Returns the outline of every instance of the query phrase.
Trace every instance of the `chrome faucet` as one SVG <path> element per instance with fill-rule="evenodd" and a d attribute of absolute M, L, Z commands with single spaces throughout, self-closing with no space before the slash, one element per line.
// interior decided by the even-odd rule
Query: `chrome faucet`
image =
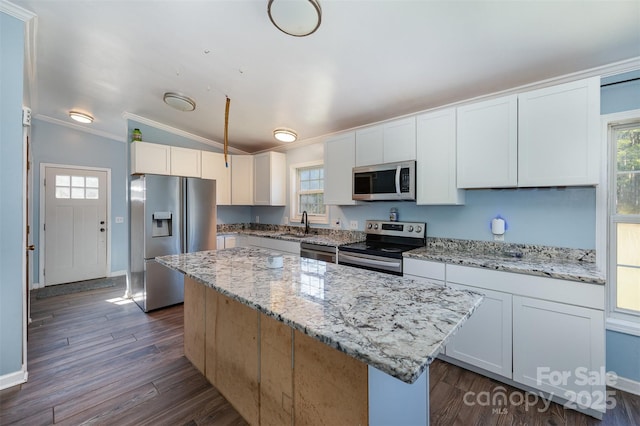
<path fill-rule="evenodd" d="M 308 215 L 306 210 L 302 212 L 302 218 L 301 223 L 305 225 L 305 229 L 304 233 L 305 235 L 309 233 L 309 228 Z"/>

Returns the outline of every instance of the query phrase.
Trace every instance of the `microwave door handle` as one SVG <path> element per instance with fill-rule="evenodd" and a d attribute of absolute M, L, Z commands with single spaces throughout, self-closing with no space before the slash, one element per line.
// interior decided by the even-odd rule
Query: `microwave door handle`
<path fill-rule="evenodd" d="M 402 166 L 398 165 L 396 170 L 395 179 L 395 183 L 396 191 L 397 195 L 401 195 L 400 182 L 401 171 L 401 167 Z"/>

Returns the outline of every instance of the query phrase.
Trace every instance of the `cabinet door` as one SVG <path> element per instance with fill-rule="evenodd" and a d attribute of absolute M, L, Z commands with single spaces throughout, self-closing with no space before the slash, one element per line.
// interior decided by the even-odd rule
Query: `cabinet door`
<path fill-rule="evenodd" d="M 225 247 L 225 237 L 223 236 L 217 236 L 216 239 L 216 249 L 219 250 L 224 249 Z"/>
<path fill-rule="evenodd" d="M 152 174 L 169 175 L 171 171 L 171 161 L 170 146 L 143 142 L 135 142 L 130 144 L 131 150 L 131 174 Z"/>
<path fill-rule="evenodd" d="M 199 150 L 177 147 L 171 146 L 171 175 L 189 177 L 201 177 L 201 151 Z"/>
<path fill-rule="evenodd" d="M 352 170 L 355 165 L 355 131 L 326 139 L 324 146 L 324 167 L 325 171 L 324 176 L 324 202 L 328 205 L 352 205 L 356 203 L 352 198 Z"/>
<path fill-rule="evenodd" d="M 383 163 L 416 160 L 416 117 L 410 117 L 408 118 L 392 121 L 384 124 L 383 149 Z"/>
<path fill-rule="evenodd" d="M 596 410 L 604 412 L 605 394 L 604 378 L 605 366 L 605 350 L 604 341 L 605 335 L 603 311 L 569 305 L 519 296 L 513 296 L 513 380 L 569 400 L 580 402 Z M 584 379 L 590 376 L 594 381 Z"/>
<path fill-rule="evenodd" d="M 254 171 L 253 156 L 247 155 L 234 155 L 232 158 L 232 162 L 233 166 L 231 172 L 231 203 L 234 205 L 252 205 L 254 196 L 253 183 L 253 175 Z"/>
<path fill-rule="evenodd" d="M 594 185 L 599 182 L 599 160 L 600 92 L 599 77 L 587 79 L 524 93 L 519 95 L 518 178 L 518 186 Z"/>
<path fill-rule="evenodd" d="M 517 183 L 517 157 L 518 153 L 517 126 L 517 112 L 518 108 L 517 95 L 500 98 L 459 107 L 457 111 L 457 188 L 482 188 L 515 187 Z"/>
<path fill-rule="evenodd" d="M 458 189 L 456 179 L 456 112 L 455 107 L 417 116 L 416 171 L 416 204 L 464 204 L 465 199 L 464 190 Z"/>
<path fill-rule="evenodd" d="M 202 164 L 201 169 L 201 177 L 204 179 L 216 180 L 216 201 L 217 205 L 231 205 L 231 156 L 228 156 L 229 167 L 226 167 L 224 158 L 224 154 L 206 151 L 202 151 L 201 156 L 201 160 Z"/>
<path fill-rule="evenodd" d="M 355 166 L 363 166 L 381 164 L 384 162 L 384 127 L 383 124 L 356 130 L 355 135 Z"/>
<path fill-rule="evenodd" d="M 486 295 L 482 303 L 457 333 L 453 337 L 446 347 L 446 355 L 459 360 L 511 379 L 512 375 L 512 295 L 510 294 L 457 284 L 447 283 L 447 286 L 458 289 L 475 291 Z"/>
<path fill-rule="evenodd" d="M 286 204 L 286 157 L 283 153 L 270 152 L 265 153 L 254 155 L 254 205 L 269 205 L 274 206 Z"/>

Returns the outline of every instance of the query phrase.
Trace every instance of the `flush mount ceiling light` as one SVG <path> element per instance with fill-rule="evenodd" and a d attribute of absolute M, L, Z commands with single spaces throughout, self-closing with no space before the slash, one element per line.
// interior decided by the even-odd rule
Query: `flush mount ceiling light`
<path fill-rule="evenodd" d="M 279 141 L 288 143 L 296 141 L 297 137 L 297 133 L 294 131 L 290 129 L 284 128 L 278 128 L 273 131 L 273 133 L 274 137 Z"/>
<path fill-rule="evenodd" d="M 164 102 L 168 105 L 178 110 L 187 112 L 195 110 L 196 106 L 196 102 L 192 99 L 186 96 L 179 93 L 171 92 L 165 92 L 163 98 Z"/>
<path fill-rule="evenodd" d="M 94 118 L 90 115 L 81 112 L 75 111 L 70 111 L 69 114 L 70 118 L 71 118 L 76 121 L 85 124 L 89 124 L 93 122 Z"/>
<path fill-rule="evenodd" d="M 320 25 L 321 21 L 321 9 L 317 0 L 269 0 L 268 5 L 268 14 L 271 21 L 279 30 L 291 36 L 300 37 L 308 36 L 316 31 Z"/>

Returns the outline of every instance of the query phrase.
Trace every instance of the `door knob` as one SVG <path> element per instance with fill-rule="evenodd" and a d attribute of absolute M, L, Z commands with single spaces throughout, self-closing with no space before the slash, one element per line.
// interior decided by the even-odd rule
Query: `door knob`
<path fill-rule="evenodd" d="M 36 250 L 35 249 L 35 245 L 31 244 L 32 245 L 27 246 L 27 250 L 32 251 Z"/>
<path fill-rule="evenodd" d="M 100 228 L 100 232 L 105 232 L 105 228 Z"/>

